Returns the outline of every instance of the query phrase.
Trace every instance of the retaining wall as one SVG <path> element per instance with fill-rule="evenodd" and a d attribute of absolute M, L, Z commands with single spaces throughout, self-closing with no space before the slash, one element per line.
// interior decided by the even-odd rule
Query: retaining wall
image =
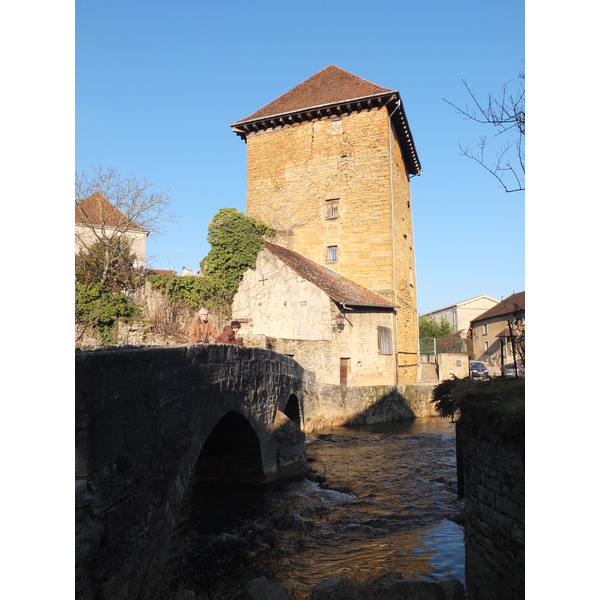
<path fill-rule="evenodd" d="M 462 407 L 460 420 L 457 424 L 457 459 L 459 495 L 465 498 L 465 542 L 466 586 L 470 600 L 522 600 L 525 596 L 525 466 L 524 419 L 501 423 L 491 412 L 493 405 L 481 402 L 474 402 Z"/>

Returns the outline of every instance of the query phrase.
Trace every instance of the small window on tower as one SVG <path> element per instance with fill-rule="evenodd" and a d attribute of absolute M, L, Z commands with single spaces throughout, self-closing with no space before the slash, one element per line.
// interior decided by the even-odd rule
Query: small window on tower
<path fill-rule="evenodd" d="M 327 249 L 327 262 L 337 262 L 337 246 L 328 246 Z"/>
<path fill-rule="evenodd" d="M 326 201 L 326 219 L 337 219 L 339 215 L 338 210 L 339 203 L 339 199 L 330 199 Z"/>

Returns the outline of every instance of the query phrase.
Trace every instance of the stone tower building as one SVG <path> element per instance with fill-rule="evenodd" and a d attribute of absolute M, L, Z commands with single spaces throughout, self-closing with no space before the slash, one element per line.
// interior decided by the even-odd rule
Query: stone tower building
<path fill-rule="evenodd" d="M 275 242 L 337 272 L 348 279 L 389 299 L 396 306 L 393 335 L 399 382 L 412 383 L 417 379 L 418 351 L 418 324 L 413 233 L 409 179 L 422 171 L 399 92 L 376 85 L 335 66 L 330 65 L 246 118 L 231 124 L 232 130 L 247 143 L 247 215 L 261 220 L 277 231 Z"/>

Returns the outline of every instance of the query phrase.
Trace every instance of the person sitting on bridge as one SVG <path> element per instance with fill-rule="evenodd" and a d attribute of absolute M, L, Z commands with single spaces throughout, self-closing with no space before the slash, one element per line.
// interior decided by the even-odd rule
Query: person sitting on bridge
<path fill-rule="evenodd" d="M 233 341 L 235 337 L 235 333 L 233 329 L 230 325 L 225 325 L 223 329 L 223 333 L 218 336 L 215 343 L 225 343 L 229 344 L 234 343 Z"/>
<path fill-rule="evenodd" d="M 208 312 L 205 308 L 201 308 L 197 313 L 197 317 L 192 320 L 189 332 L 189 343 L 208 343 L 211 336 L 215 339 L 219 337 L 219 333 L 208 320 Z"/>
<path fill-rule="evenodd" d="M 235 320 L 231 322 L 231 326 L 234 332 L 234 338 L 231 343 L 235 344 L 236 345 L 243 346 L 243 339 L 242 337 L 238 337 L 237 334 L 239 331 L 241 327 L 241 325 L 239 321 Z"/>

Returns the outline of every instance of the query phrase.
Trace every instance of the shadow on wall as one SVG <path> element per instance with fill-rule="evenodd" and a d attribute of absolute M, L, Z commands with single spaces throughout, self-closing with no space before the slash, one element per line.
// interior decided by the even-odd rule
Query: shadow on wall
<path fill-rule="evenodd" d="M 340 426 L 354 426 L 390 422 L 425 417 L 438 416 L 431 402 L 434 385 L 349 387 L 322 384 L 318 386 L 317 398 L 306 398 L 304 404 L 304 432 L 309 433 L 324 428 Z"/>

